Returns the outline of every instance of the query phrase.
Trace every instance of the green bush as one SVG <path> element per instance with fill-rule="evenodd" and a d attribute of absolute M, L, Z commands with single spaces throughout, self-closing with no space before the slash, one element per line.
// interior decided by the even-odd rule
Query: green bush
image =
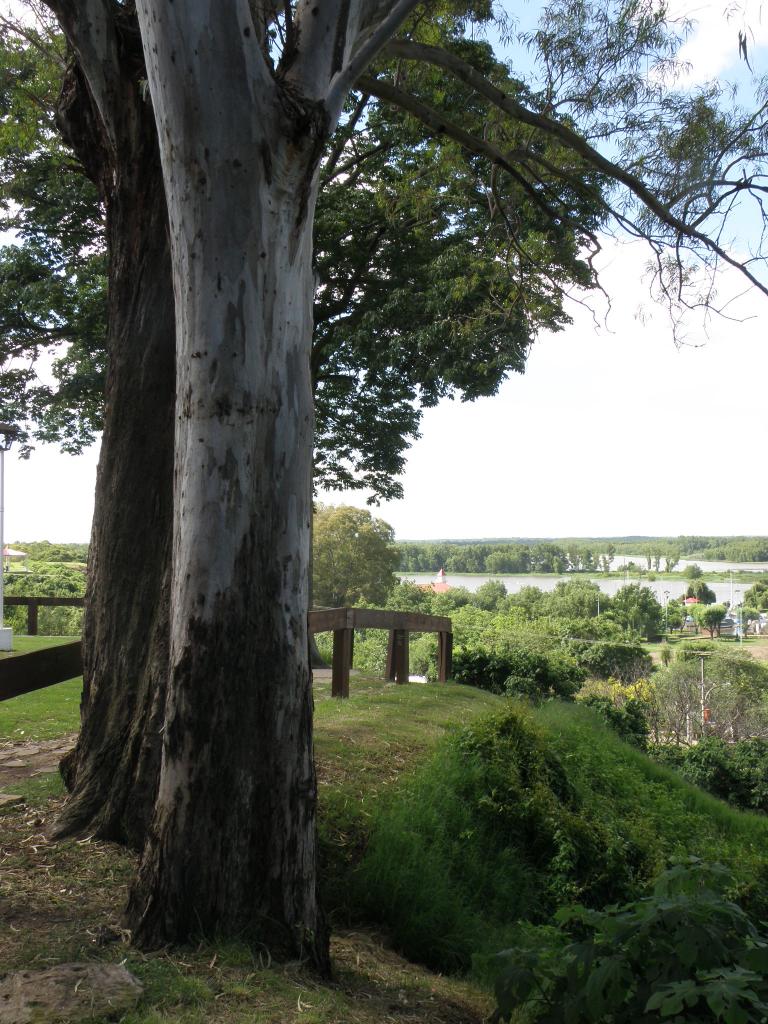
<path fill-rule="evenodd" d="M 694 861 L 675 866 L 661 875 L 651 895 L 626 905 L 597 911 L 577 906 L 558 912 L 559 932 L 551 929 L 528 932 L 528 941 L 499 954 L 496 986 L 499 1020 L 509 1021 L 514 1013 L 532 1024 L 630 1024 L 668 1020 L 678 1024 L 721 1022 L 728 1024 L 760 1024 L 768 1013 L 768 935 L 759 933 L 743 909 L 727 897 L 732 878 L 721 865 L 707 865 Z"/>
<path fill-rule="evenodd" d="M 473 647 L 469 646 L 456 650 L 453 661 L 453 677 L 456 682 L 476 686 L 494 693 L 538 699 L 554 696 L 569 699 L 574 696 L 585 677 L 584 673 L 570 656 L 558 651 L 544 653 L 533 651 L 521 646 L 500 649 Z"/>
<path fill-rule="evenodd" d="M 617 706 L 610 698 L 594 694 L 584 699 L 582 703 L 591 708 L 624 740 L 642 750 L 646 749 L 648 740 L 649 730 L 647 719 L 647 707 L 645 703 L 635 698 L 628 698 L 622 706 Z"/>
<path fill-rule="evenodd" d="M 670 745 L 653 747 L 653 756 L 659 761 L 676 769 L 689 781 L 740 809 L 768 812 L 768 741 L 757 738 L 749 739 L 730 744 L 716 737 L 707 737 L 693 747 L 685 748 Z"/>
<path fill-rule="evenodd" d="M 627 640 L 612 641 L 604 640 L 592 643 L 571 642 L 569 648 L 579 665 L 591 677 L 601 679 L 615 678 L 627 683 L 631 683 L 649 675 L 652 669 L 652 659 L 640 643 Z"/>

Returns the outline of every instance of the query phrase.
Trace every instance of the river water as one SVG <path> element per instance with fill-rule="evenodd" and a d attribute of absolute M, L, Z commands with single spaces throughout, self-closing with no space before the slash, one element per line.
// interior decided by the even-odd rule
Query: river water
<path fill-rule="evenodd" d="M 627 583 L 638 582 L 637 576 L 607 578 L 598 574 L 572 573 L 558 576 L 516 575 L 446 575 L 445 580 L 451 587 L 464 587 L 473 592 L 490 580 L 502 582 L 509 593 L 516 593 L 526 586 L 536 587 L 545 592 L 552 592 L 558 582 L 579 579 L 588 579 L 598 584 L 602 592 L 612 596 Z M 642 585 L 652 590 L 660 603 L 664 603 L 665 594 L 671 599 L 684 596 L 690 582 L 680 575 L 680 579 L 639 580 Z M 697 565 L 705 572 L 768 572 L 768 563 L 734 563 L 707 561 L 697 561 Z M 718 603 L 731 603 L 731 581 L 710 581 L 706 584 L 715 592 Z M 435 578 L 435 573 L 401 573 L 401 578 L 420 583 L 432 582 Z M 743 593 L 750 587 L 749 583 L 733 582 L 733 603 L 740 604 Z M 645 567 L 645 556 L 626 556 L 626 562 L 632 561 Z M 625 561 L 625 556 L 613 560 L 613 571 L 620 571 Z M 682 560 L 676 569 L 676 574 L 694 561 Z"/>

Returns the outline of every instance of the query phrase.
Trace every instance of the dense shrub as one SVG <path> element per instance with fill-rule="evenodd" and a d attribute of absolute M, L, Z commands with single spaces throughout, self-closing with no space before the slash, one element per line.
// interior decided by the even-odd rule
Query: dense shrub
<path fill-rule="evenodd" d="M 574 640 L 569 644 L 569 648 L 580 667 L 591 677 L 602 679 L 614 678 L 629 683 L 648 676 L 652 669 L 652 658 L 640 643 L 626 640 L 611 641 L 605 640 L 591 643 L 580 643 Z"/>
<path fill-rule="evenodd" d="M 670 745 L 653 747 L 653 755 L 657 760 L 674 768 L 688 780 L 739 809 L 768 812 L 768 741 L 761 739 L 749 739 L 730 744 L 716 737 L 707 737 L 694 746 L 687 748 Z"/>
<path fill-rule="evenodd" d="M 463 647 L 455 652 L 453 662 L 453 677 L 456 682 L 476 686 L 494 693 L 539 699 L 554 696 L 569 699 L 576 693 L 585 676 L 574 660 L 560 651 L 538 652 L 521 647 L 510 647 L 495 650 L 484 647 Z"/>
<path fill-rule="evenodd" d="M 327 910 L 344 923 L 366 922 L 382 925 L 404 954 L 442 970 L 465 970 L 473 964 L 476 975 L 488 977 L 476 955 L 490 955 L 516 942 L 520 921 L 546 925 L 561 905 L 577 902 L 594 909 L 639 898 L 672 858 L 691 854 L 730 865 L 737 876 L 740 900 L 756 919 L 768 919 L 766 859 L 768 820 L 734 811 L 618 739 L 587 707 L 552 700 L 537 707 L 510 702 L 507 708 L 448 738 L 416 772 L 363 806 L 345 798 L 332 814 L 341 816 L 346 849 L 355 849 L 353 859 L 327 860 L 323 882 Z M 325 821 L 330 812 L 326 803 L 320 810 Z"/>
<path fill-rule="evenodd" d="M 647 707 L 644 702 L 634 698 L 629 698 L 620 706 L 616 704 L 609 697 L 597 695 L 590 695 L 583 700 L 583 704 L 593 709 L 622 739 L 643 750 L 647 747 L 649 731 L 647 716 Z"/>
<path fill-rule="evenodd" d="M 677 865 L 661 875 L 651 895 L 627 905 L 595 911 L 578 906 L 562 910 L 556 917 L 561 928 L 531 931 L 515 947 L 500 954 L 496 988 L 500 1020 L 509 1021 L 517 1010 L 531 1024 L 611 1024 L 672 1020 L 678 1024 L 748 1024 L 764 1022 L 768 1013 L 768 935 L 759 932 L 743 909 L 727 897 L 730 874 L 720 866 L 693 862 Z"/>

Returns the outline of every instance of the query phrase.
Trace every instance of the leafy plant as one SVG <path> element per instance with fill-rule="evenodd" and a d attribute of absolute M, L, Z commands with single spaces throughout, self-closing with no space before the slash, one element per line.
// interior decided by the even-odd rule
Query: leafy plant
<path fill-rule="evenodd" d="M 649 732 L 648 722 L 646 717 L 647 709 L 645 703 L 635 698 L 629 698 L 621 706 L 617 706 L 609 697 L 595 695 L 587 696 L 583 703 L 597 712 L 600 716 L 622 739 L 643 750 L 646 748 Z"/>
<path fill-rule="evenodd" d="M 690 858 L 662 873 L 649 896 L 622 906 L 598 911 L 576 906 L 562 910 L 555 916 L 561 930 L 543 929 L 529 930 L 529 942 L 499 954 L 496 987 L 498 1019 L 508 1021 L 518 1008 L 530 1024 L 642 1024 L 665 1020 L 677 1024 L 720 1022 L 727 1024 L 757 1024 L 765 1021 L 768 1013 L 768 936 L 760 933 L 742 908 L 727 897 L 732 878 L 726 868 Z"/>
<path fill-rule="evenodd" d="M 768 812 L 768 741 L 756 737 L 730 744 L 717 737 L 706 737 L 693 747 L 685 748 L 670 745 L 653 748 L 653 757 L 679 771 L 685 778 L 716 796 L 741 809 Z"/>
<path fill-rule="evenodd" d="M 494 693 L 538 699 L 554 696 L 569 699 L 573 697 L 584 678 L 584 673 L 570 656 L 557 651 L 542 652 L 532 651 L 522 646 L 507 645 L 506 649 L 492 649 L 469 646 L 456 650 L 453 663 L 453 675 L 456 682 L 477 686 Z"/>

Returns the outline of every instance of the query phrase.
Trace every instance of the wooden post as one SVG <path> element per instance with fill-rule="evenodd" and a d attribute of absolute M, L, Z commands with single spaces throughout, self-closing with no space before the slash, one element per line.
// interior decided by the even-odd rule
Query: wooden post
<path fill-rule="evenodd" d="M 394 631 L 393 645 L 394 647 L 393 657 L 394 663 L 394 677 L 397 684 L 409 683 L 409 633 L 405 630 L 398 629 Z"/>
<path fill-rule="evenodd" d="M 28 629 L 28 636 L 36 636 L 38 633 L 38 602 L 30 598 L 27 611 Z"/>
<path fill-rule="evenodd" d="M 395 670 L 395 630 L 390 629 L 388 635 L 385 674 L 385 679 L 390 682 L 395 680 L 396 673 Z"/>
<path fill-rule="evenodd" d="M 445 682 L 452 677 L 452 657 L 453 635 L 451 632 L 438 632 L 438 682 Z"/>
<path fill-rule="evenodd" d="M 349 698 L 349 679 L 352 657 L 353 629 L 344 628 L 333 631 L 332 682 L 332 696 L 342 698 Z"/>

